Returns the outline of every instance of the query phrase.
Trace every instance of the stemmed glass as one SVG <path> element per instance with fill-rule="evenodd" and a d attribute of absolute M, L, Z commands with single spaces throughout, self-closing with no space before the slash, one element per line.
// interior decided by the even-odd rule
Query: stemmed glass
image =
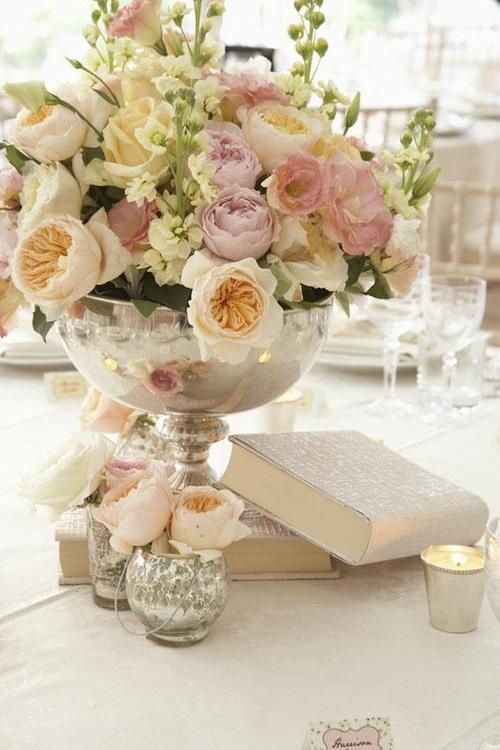
<path fill-rule="evenodd" d="M 457 275 L 431 276 L 425 287 L 423 311 L 425 323 L 430 336 L 443 353 L 443 373 L 447 408 L 451 410 L 453 401 L 453 392 L 457 362 L 457 352 L 470 342 L 479 329 L 484 315 L 486 299 L 486 282 L 482 279 L 474 277 Z"/>
<path fill-rule="evenodd" d="M 415 407 L 411 404 L 396 397 L 396 390 L 397 372 L 401 347 L 400 338 L 406 333 L 416 328 L 421 317 L 423 289 L 429 275 L 430 259 L 426 254 L 422 253 L 415 258 L 416 269 L 415 278 L 410 288 L 402 293 L 396 293 L 389 299 L 378 299 L 372 298 L 366 301 L 366 313 L 370 319 L 381 332 L 383 337 L 384 379 L 384 389 L 383 396 L 367 406 L 370 414 L 391 417 L 403 416 L 415 413 Z"/>

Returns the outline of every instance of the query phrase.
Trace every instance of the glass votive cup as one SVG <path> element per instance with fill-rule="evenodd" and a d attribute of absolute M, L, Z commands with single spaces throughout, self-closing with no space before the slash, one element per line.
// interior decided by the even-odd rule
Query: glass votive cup
<path fill-rule="evenodd" d="M 277 399 L 265 405 L 256 411 L 256 419 L 259 431 L 266 433 L 282 433 L 293 432 L 299 409 L 303 400 L 303 395 L 298 389 L 290 389 Z"/>
<path fill-rule="evenodd" d="M 485 540 L 485 560 L 486 588 L 489 601 L 496 617 L 500 622 L 500 516 L 490 520 L 487 526 Z"/>
<path fill-rule="evenodd" d="M 484 552 L 480 548 L 457 545 L 435 545 L 425 549 L 421 555 L 424 566 L 425 579 L 430 622 L 435 629 L 451 633 L 467 633 L 476 629 L 484 594 L 485 583 L 484 568 Z"/>

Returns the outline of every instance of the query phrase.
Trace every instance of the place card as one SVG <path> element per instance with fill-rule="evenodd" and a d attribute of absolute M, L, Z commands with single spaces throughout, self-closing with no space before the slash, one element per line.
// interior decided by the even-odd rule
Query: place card
<path fill-rule="evenodd" d="M 87 383 L 84 377 L 77 372 L 73 371 L 63 372 L 49 372 L 44 374 L 44 381 L 48 400 L 51 402 L 70 399 L 80 399 L 84 397 L 87 390 Z"/>
<path fill-rule="evenodd" d="M 304 745 L 302 750 L 390 750 L 394 749 L 389 717 L 369 717 L 365 718 L 346 719 L 330 722 L 322 721 L 310 724 Z"/>

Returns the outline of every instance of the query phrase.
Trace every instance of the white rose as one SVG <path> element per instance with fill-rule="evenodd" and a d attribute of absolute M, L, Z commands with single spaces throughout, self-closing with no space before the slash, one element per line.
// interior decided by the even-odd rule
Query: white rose
<path fill-rule="evenodd" d="M 143 144 L 138 136 L 152 114 L 167 130 L 171 124 L 170 110 L 166 104 L 160 104 L 150 97 L 142 97 L 117 111 L 112 115 L 103 131 L 103 143 L 104 161 L 97 159 L 91 161 L 84 171 L 84 179 L 91 184 L 111 184 L 124 188 L 135 178 L 142 177 L 147 171 L 151 177 L 158 178 L 168 170 L 168 164 L 164 154 L 159 155 L 154 153 Z"/>
<path fill-rule="evenodd" d="M 318 227 L 307 222 L 301 222 L 297 219 L 292 217 L 283 217 L 281 221 L 281 231 L 278 239 L 272 246 L 272 254 L 281 260 L 292 277 L 306 286 L 321 288 L 333 292 L 342 291 L 345 287 L 348 276 L 348 266 L 341 251 L 336 243 L 324 236 Z M 270 263 L 274 258 L 269 257 Z"/>
<path fill-rule="evenodd" d="M 244 106 L 238 110 L 238 116 L 241 121 L 243 133 L 247 142 L 256 154 L 266 173 L 270 173 L 291 154 L 301 150 L 310 151 L 315 141 L 324 134 L 324 124 L 320 121 L 293 107 L 281 105 L 274 102 L 265 102 L 247 110 Z"/>
<path fill-rule="evenodd" d="M 21 493 L 38 505 L 46 505 L 50 509 L 52 520 L 56 520 L 59 515 L 67 509 L 82 502 L 97 489 L 102 481 L 105 463 L 113 454 L 114 444 L 102 435 L 91 433 L 82 433 L 67 440 L 58 448 L 47 456 L 32 474 L 24 478 L 20 484 Z"/>
<path fill-rule="evenodd" d="M 83 144 L 87 134 L 87 126 L 78 115 L 61 105 L 51 105 L 45 104 L 35 111 L 23 109 L 19 112 L 12 124 L 9 133 L 9 137 L 13 144 L 22 152 L 42 163 L 48 163 L 65 160 L 73 157 Z"/>
<path fill-rule="evenodd" d="M 67 215 L 50 215 L 37 226 L 21 236 L 12 257 L 12 277 L 16 286 L 32 304 L 39 305 L 49 319 L 54 320 L 63 309 L 92 291 L 97 284 L 102 284 L 120 275 L 132 263 L 131 255 L 121 244 L 118 238 L 106 225 L 104 210 L 100 210 L 85 226 L 79 220 Z"/>
<path fill-rule="evenodd" d="M 42 164 L 33 166 L 25 177 L 21 198 L 22 208 L 19 217 L 19 227 L 23 231 L 38 224 L 49 214 L 66 214 L 79 218 L 82 204 L 82 195 L 78 183 L 66 167 L 59 163 L 52 165 Z"/>
<path fill-rule="evenodd" d="M 277 281 L 271 271 L 259 267 L 255 259 L 251 258 L 233 263 L 214 264 L 206 271 L 208 254 L 198 259 L 199 250 L 188 261 L 184 270 L 183 279 L 189 279 L 193 284 L 193 290 L 188 309 L 188 321 L 192 325 L 199 344 L 202 359 L 214 358 L 234 364 L 244 361 L 253 347 L 263 347 L 275 339 L 281 331 L 283 324 L 283 311 L 273 296 Z"/>
<path fill-rule="evenodd" d="M 205 560 L 218 556 L 220 550 L 248 535 L 251 531 L 239 519 L 244 510 L 244 502 L 228 490 L 218 490 L 208 486 L 186 487 L 178 499 L 173 512 L 170 531 L 171 535 L 170 544 L 182 554 L 190 554 L 203 551 Z M 207 554 L 208 550 L 213 554 Z"/>
<path fill-rule="evenodd" d="M 369 257 L 373 265 L 386 275 L 387 280 L 393 292 L 400 295 L 405 294 L 409 291 L 417 275 L 418 270 L 416 260 L 421 248 L 420 228 L 421 222 L 417 219 L 407 219 L 400 215 L 395 215 L 391 237 L 385 249 L 376 251 Z"/>

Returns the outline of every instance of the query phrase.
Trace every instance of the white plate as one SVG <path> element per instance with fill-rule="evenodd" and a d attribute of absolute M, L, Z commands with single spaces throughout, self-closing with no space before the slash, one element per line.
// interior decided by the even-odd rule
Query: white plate
<path fill-rule="evenodd" d="M 318 363 L 330 365 L 342 369 L 357 371 L 379 371 L 383 370 L 383 358 L 372 354 L 354 353 L 346 353 L 330 351 L 323 351 L 317 360 Z M 415 370 L 417 366 L 416 360 L 408 354 L 402 354 L 399 361 L 398 370 L 405 371 Z"/>
<path fill-rule="evenodd" d="M 42 357 L 38 356 L 34 357 L 9 355 L 7 351 L 0 351 L 0 365 L 4 365 L 16 367 L 29 368 L 40 368 L 44 369 L 57 368 L 64 366 L 73 368 L 73 365 L 67 356 L 63 354 L 60 356 Z"/>

